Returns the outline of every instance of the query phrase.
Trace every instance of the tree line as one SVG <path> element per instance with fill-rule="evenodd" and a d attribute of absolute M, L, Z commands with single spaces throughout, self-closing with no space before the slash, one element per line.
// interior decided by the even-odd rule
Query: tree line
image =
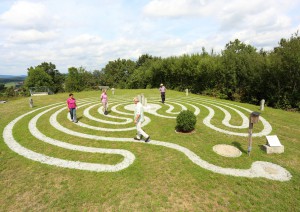
<path fill-rule="evenodd" d="M 271 50 L 267 51 L 262 49 L 258 50 L 254 47 L 248 44 L 242 42 L 237 39 L 226 44 L 225 49 L 218 54 L 213 51 L 207 52 L 203 46 L 199 53 L 189 55 L 173 56 L 165 58 L 158 57 L 147 54 L 142 55 L 135 61 L 128 59 L 118 59 L 107 63 L 105 67 L 100 70 L 88 71 L 82 67 L 70 67 L 67 74 L 61 74 L 56 68 L 54 64 L 45 62 L 35 67 L 28 68 L 28 76 L 25 81 L 25 90 L 31 87 L 48 86 L 52 88 L 54 92 L 79 92 L 84 90 L 97 89 L 99 85 L 104 85 L 116 88 L 125 88 L 129 89 L 146 88 L 157 88 L 161 82 L 169 89 L 181 91 L 188 89 L 191 93 L 213 96 L 219 98 L 255 104 L 258 104 L 261 99 L 265 99 L 267 105 L 272 107 L 286 109 L 300 109 L 300 38 L 297 32 L 287 39 L 283 38 L 279 41 L 278 46 Z"/>

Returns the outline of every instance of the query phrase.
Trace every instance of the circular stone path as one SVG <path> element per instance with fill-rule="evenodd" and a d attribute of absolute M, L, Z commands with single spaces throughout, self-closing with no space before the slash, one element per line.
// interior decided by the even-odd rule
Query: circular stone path
<path fill-rule="evenodd" d="M 58 122 L 57 116 L 65 111 L 65 103 L 57 103 L 32 110 L 14 119 L 4 128 L 3 135 L 4 141 L 10 149 L 26 158 L 46 164 L 60 167 L 101 172 L 113 172 L 122 170 L 130 166 L 135 161 L 135 155 L 130 151 L 123 149 L 118 149 L 96 148 L 88 146 L 81 146 L 68 143 L 48 137 L 38 130 L 37 123 L 39 118 L 43 119 L 45 113 L 50 113 L 49 124 L 57 130 L 67 134 L 85 139 L 118 142 L 146 143 L 142 141 L 138 142 L 132 138 L 116 137 L 112 133 L 110 137 L 85 133 L 65 126 Z M 168 105 L 163 107 L 156 103 L 159 100 L 155 99 L 144 108 L 146 112 L 144 126 L 152 120 L 147 115 L 147 113 L 162 118 L 169 118 L 176 119 L 176 115 L 180 109 L 185 109 L 184 104 L 194 109 L 194 113 L 197 117 L 200 113 L 199 105 L 210 113 L 203 119 L 203 123 L 208 127 L 219 132 L 231 135 L 246 137 L 249 133 L 246 133 L 248 119 L 245 113 L 253 112 L 248 109 L 228 103 L 221 103 L 217 101 L 208 101 L 201 98 L 180 99 L 168 101 Z M 117 154 L 123 156 L 124 160 L 114 165 L 109 164 L 91 163 L 61 159 L 48 156 L 28 149 L 23 146 L 14 138 L 13 131 L 15 124 L 25 117 L 34 113 L 36 115 L 29 121 L 28 126 L 30 133 L 39 140 L 63 148 L 78 151 L 105 154 Z M 273 180 L 284 181 L 290 180 L 292 176 L 286 169 L 276 164 L 264 161 L 256 161 L 247 169 L 240 169 L 221 167 L 210 163 L 206 161 L 189 149 L 180 145 L 165 141 L 152 140 L 146 145 L 154 145 L 161 146 L 175 150 L 182 153 L 195 164 L 203 168 L 216 173 L 240 177 L 247 177 L 251 178 L 262 177 Z M 132 117 L 134 106 L 131 102 L 121 99 L 110 100 L 112 114 L 107 115 L 104 120 L 101 107 L 96 110 L 100 113 L 94 117 L 89 112 L 92 108 L 99 104 L 98 99 L 80 99 L 78 109 L 83 110 L 83 115 L 85 118 L 76 123 L 77 127 L 84 127 L 99 131 L 109 131 L 114 132 L 131 130 L 135 132 L 135 127 L 130 126 L 129 124 L 133 122 L 132 118 L 128 118 L 127 115 Z M 227 157 L 238 157 L 242 153 L 236 148 L 229 145 L 221 145 L 220 149 L 217 144 L 214 148 L 218 154 Z M 252 135 L 259 137 L 267 135 L 272 131 L 272 127 L 264 118 L 260 117 L 261 123 L 263 129 L 259 132 Z M 213 125 L 213 121 L 215 113 L 215 108 L 221 110 L 225 115 L 223 119 L 215 119 L 222 123 L 217 126 Z M 233 125 L 230 123 L 232 111 L 240 115 L 241 125 Z M 86 120 L 105 123 L 115 127 L 99 127 L 97 125 L 90 125 Z M 178 107 L 174 112 L 174 106 Z M 121 127 L 128 124 L 128 127 Z M 227 128 L 222 128 L 223 124 Z M 234 128 L 233 132 L 229 128 Z"/>
<path fill-rule="evenodd" d="M 222 156 L 227 157 L 237 157 L 241 156 L 242 152 L 237 148 L 233 146 L 224 144 L 218 144 L 213 147 L 213 151 Z"/>

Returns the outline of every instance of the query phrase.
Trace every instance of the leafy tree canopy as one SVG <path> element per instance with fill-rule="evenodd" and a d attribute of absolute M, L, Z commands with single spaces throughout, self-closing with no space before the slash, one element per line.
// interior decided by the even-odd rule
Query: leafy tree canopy
<path fill-rule="evenodd" d="M 50 62 L 50 63 L 43 62 L 43 63 L 35 67 L 32 67 L 28 68 L 28 76 L 25 81 L 25 86 L 28 88 L 33 87 L 37 87 L 46 86 L 50 87 L 53 92 L 63 91 L 63 86 L 64 78 L 62 74 L 57 70 L 56 71 L 56 66 Z"/>

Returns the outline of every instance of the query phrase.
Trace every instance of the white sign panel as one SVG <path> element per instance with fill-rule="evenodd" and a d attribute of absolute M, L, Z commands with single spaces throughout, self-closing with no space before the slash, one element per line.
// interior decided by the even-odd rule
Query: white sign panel
<path fill-rule="evenodd" d="M 276 135 L 272 135 L 270 136 L 266 136 L 267 140 L 267 144 L 271 147 L 282 146 L 277 136 Z"/>

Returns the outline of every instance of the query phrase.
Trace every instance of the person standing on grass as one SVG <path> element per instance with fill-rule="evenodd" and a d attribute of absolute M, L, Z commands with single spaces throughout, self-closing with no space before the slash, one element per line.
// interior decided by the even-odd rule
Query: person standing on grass
<path fill-rule="evenodd" d="M 165 95 L 166 89 L 164 85 L 162 84 L 160 84 L 160 86 L 159 90 L 161 94 L 162 103 L 166 102 L 165 101 Z"/>
<path fill-rule="evenodd" d="M 103 112 L 106 116 L 107 114 L 107 108 L 108 100 L 106 90 L 107 89 L 103 89 L 102 92 L 101 96 L 101 100 L 103 108 Z"/>
<path fill-rule="evenodd" d="M 77 123 L 78 121 L 77 122 L 76 110 L 77 106 L 76 103 L 76 99 L 74 98 L 72 92 L 71 94 L 70 92 L 69 97 L 67 100 L 67 104 L 68 110 L 70 113 L 71 118 L 72 122 L 73 122 Z"/>
<path fill-rule="evenodd" d="M 145 138 L 145 142 L 149 142 L 150 140 L 150 136 L 142 130 L 141 126 L 143 121 L 144 121 L 144 116 L 143 105 L 140 103 L 138 98 L 136 96 L 133 100 L 135 105 L 134 116 L 134 122 L 136 125 L 137 133 L 136 137 L 133 138 L 136 140 L 141 140 L 141 136 L 143 136 Z"/>

